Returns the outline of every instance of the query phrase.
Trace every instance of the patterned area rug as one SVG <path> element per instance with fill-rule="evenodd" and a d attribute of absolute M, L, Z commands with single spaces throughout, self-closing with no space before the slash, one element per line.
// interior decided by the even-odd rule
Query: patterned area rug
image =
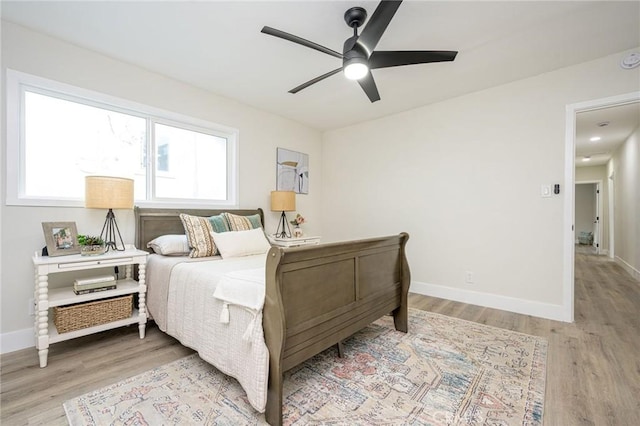
<path fill-rule="evenodd" d="M 332 347 L 285 374 L 284 425 L 542 425 L 547 343 L 545 339 L 422 311 L 409 309 L 409 334 L 394 331 L 392 317 L 384 317 L 345 341 L 345 358 L 340 358 Z M 222 374 L 194 354 L 118 383 L 65 402 L 64 406 L 70 425 L 259 425 L 266 424 L 264 418 L 251 407 L 237 381 Z"/>

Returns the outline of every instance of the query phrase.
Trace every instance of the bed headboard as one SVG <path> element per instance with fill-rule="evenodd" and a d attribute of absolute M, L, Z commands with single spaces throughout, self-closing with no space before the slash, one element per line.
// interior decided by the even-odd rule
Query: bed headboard
<path fill-rule="evenodd" d="M 159 236 L 169 234 L 184 234 L 184 228 L 179 216 L 182 213 L 197 216 L 202 216 L 207 217 L 217 215 L 226 212 L 244 216 L 259 214 L 264 229 L 264 214 L 262 208 L 254 209 L 220 210 L 198 209 L 171 209 L 149 208 L 141 208 L 137 206 L 134 209 L 136 226 L 135 233 L 135 246 L 139 249 L 151 252 L 147 247 L 148 242 Z"/>

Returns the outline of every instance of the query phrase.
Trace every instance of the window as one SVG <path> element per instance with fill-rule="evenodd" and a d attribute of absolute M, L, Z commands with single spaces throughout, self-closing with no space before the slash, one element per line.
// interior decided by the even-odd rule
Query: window
<path fill-rule="evenodd" d="M 237 130 L 95 93 L 7 69 L 8 156 L 7 169 L 7 203 L 21 205 L 81 206 L 84 195 L 84 175 L 109 175 L 131 177 L 135 182 L 135 198 L 137 204 L 175 204 L 236 206 L 236 170 Z"/>
<path fill-rule="evenodd" d="M 226 181 L 226 156 L 227 142 L 225 138 L 162 124 L 155 124 L 154 129 L 155 138 L 158 142 L 157 160 L 156 195 L 161 198 L 218 199 L 226 199 L 226 186 L 211 183 Z"/>
<path fill-rule="evenodd" d="M 168 172 L 169 170 L 169 143 L 158 144 L 157 169 L 159 171 Z"/>

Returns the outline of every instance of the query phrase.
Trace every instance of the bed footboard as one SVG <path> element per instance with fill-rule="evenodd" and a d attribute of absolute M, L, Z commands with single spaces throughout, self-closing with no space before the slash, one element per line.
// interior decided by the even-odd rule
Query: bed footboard
<path fill-rule="evenodd" d="M 274 247 L 269 251 L 266 266 L 266 294 L 263 315 L 263 324 L 265 339 L 269 352 L 269 377 L 266 419 L 270 425 L 282 424 L 282 384 L 284 372 L 348 337 L 384 315 L 393 313 L 396 330 L 407 332 L 408 311 L 407 296 L 410 283 L 410 273 L 405 253 L 405 246 L 409 236 L 405 232 L 395 236 L 287 249 Z"/>

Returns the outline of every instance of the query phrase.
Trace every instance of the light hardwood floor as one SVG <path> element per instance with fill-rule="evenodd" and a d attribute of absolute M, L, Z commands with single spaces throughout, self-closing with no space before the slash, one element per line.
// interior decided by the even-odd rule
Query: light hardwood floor
<path fill-rule="evenodd" d="M 410 295 L 410 306 L 454 317 L 544 337 L 549 340 L 544 417 L 544 424 L 549 426 L 592 425 L 640 425 L 640 284 L 614 263 L 603 257 L 576 254 L 576 268 L 575 323 L 569 324 L 417 295 Z M 144 340 L 138 339 L 137 327 L 133 326 L 56 344 L 50 347 L 49 367 L 40 369 L 35 349 L 28 349 L 4 355 L 1 360 L 1 425 L 66 425 L 66 420 L 62 404 L 66 400 L 193 353 L 151 325 Z"/>

